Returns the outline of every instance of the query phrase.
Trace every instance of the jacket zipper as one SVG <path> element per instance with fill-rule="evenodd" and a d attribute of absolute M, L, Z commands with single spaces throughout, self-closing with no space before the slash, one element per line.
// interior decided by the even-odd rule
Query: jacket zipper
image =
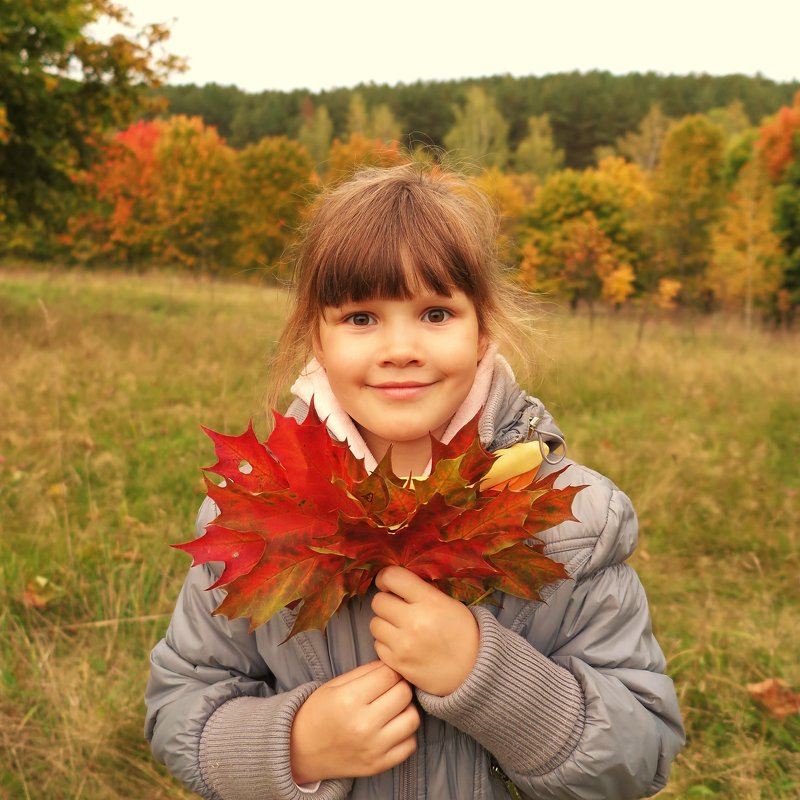
<path fill-rule="evenodd" d="M 417 753 L 415 752 L 405 761 L 399 766 L 398 787 L 398 796 L 399 800 L 416 800 L 417 792 L 416 782 L 417 766 Z"/>

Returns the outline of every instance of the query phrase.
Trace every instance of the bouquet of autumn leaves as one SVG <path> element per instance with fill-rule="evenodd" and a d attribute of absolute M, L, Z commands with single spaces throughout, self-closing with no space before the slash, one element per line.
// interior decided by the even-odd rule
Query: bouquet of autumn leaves
<path fill-rule="evenodd" d="M 206 478 L 207 493 L 221 511 L 201 538 L 174 546 L 192 555 L 193 566 L 209 562 L 225 562 L 220 578 L 209 588 L 226 587 L 226 596 L 214 612 L 231 619 L 249 616 L 251 631 L 284 607 L 302 602 L 290 635 L 313 628 L 322 630 L 344 600 L 366 593 L 377 573 L 388 565 L 402 565 L 456 599 L 469 603 L 479 602 L 496 589 L 526 599 L 537 599 L 543 586 L 566 577 L 563 566 L 545 556 L 534 540 L 538 533 L 572 517 L 572 500 L 582 486 L 553 487 L 559 471 L 537 481 L 535 468 L 498 482 L 498 456 L 483 450 L 477 434 L 477 416 L 446 445 L 432 437 L 432 467 L 427 479 L 404 479 L 392 473 L 390 449 L 370 475 L 345 444 L 332 439 L 312 406 L 303 424 L 275 413 L 276 426 L 265 444 L 258 441 L 251 424 L 242 436 L 227 436 L 203 428 L 215 444 L 217 463 L 205 469 L 225 478 L 220 485 Z"/>

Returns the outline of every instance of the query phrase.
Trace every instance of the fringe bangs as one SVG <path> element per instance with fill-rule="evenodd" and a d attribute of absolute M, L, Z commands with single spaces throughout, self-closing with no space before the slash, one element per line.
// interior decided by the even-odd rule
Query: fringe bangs
<path fill-rule="evenodd" d="M 486 255 L 477 231 L 472 230 L 457 206 L 447 202 L 446 196 L 431 198 L 429 187 L 420 187 L 412 180 L 389 187 L 381 187 L 381 193 L 366 191 L 358 198 L 342 197 L 342 203 L 331 203 L 318 217 L 304 254 L 304 261 L 313 265 L 309 297 L 314 297 L 318 312 L 326 306 L 338 307 L 349 301 L 358 302 L 373 297 L 388 299 L 409 299 L 422 288 L 448 297 L 457 288 L 477 300 L 487 291 L 480 278 L 485 271 L 479 261 Z"/>

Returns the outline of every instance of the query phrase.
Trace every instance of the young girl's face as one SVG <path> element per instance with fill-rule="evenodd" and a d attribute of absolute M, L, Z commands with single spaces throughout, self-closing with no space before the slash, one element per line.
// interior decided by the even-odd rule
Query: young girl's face
<path fill-rule="evenodd" d="M 429 432 L 439 438 L 472 387 L 478 363 L 486 350 L 486 339 L 480 331 L 474 302 L 461 291 L 453 291 L 451 296 L 439 295 L 424 289 L 409 300 L 375 299 L 324 308 L 314 348 L 316 359 L 325 367 L 332 390 L 343 408 L 355 422 L 373 454 L 380 459 L 391 443 L 418 454 L 416 469 L 422 469 L 430 456 Z"/>

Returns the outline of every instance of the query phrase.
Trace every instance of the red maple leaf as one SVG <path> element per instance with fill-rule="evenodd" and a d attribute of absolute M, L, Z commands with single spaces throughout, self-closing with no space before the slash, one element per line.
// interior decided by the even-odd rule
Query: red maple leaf
<path fill-rule="evenodd" d="M 497 457 L 483 449 L 477 435 L 477 416 L 446 445 L 432 437 L 432 473 L 425 479 L 403 480 L 392 472 L 390 450 L 370 475 L 345 444 L 332 439 L 312 406 L 303 424 L 275 413 L 276 426 L 265 444 L 259 443 L 251 426 L 236 438 L 204 429 L 215 444 L 217 463 L 206 469 L 225 478 L 221 485 L 207 480 L 208 494 L 221 511 L 199 539 L 174 546 L 192 555 L 194 565 L 223 561 L 222 575 L 210 588 L 226 586 L 226 596 L 214 613 L 232 618 L 249 617 L 252 630 L 282 608 L 303 601 L 290 635 L 312 628 L 323 629 L 344 600 L 366 593 L 379 569 L 391 565 L 403 566 L 464 602 L 476 602 L 496 590 L 534 601 L 543 586 L 567 577 L 564 567 L 543 554 L 535 535 L 561 522 L 572 519 L 572 501 L 583 486 L 553 487 L 559 471 L 539 480 L 528 473 L 501 488 L 482 488 L 482 482 Z"/>

